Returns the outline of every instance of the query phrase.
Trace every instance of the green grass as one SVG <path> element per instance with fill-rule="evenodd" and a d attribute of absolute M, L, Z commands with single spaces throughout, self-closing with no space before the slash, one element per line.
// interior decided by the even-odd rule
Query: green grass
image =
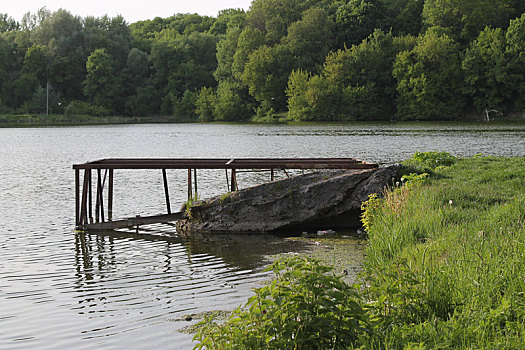
<path fill-rule="evenodd" d="M 415 186 L 398 188 L 386 194 L 385 199 L 380 201 L 370 218 L 369 241 L 365 266 L 367 284 L 366 295 L 372 311 L 378 319 L 378 337 L 373 341 L 387 348 L 402 348 L 421 343 L 423 348 L 503 348 L 525 348 L 525 158 L 508 158 L 476 157 L 458 161 L 450 167 L 438 168 L 430 179 Z"/>
<path fill-rule="evenodd" d="M 63 114 L 51 114 L 47 116 L 44 114 L 21 114 L 17 115 L 11 114 L 0 114 L 0 127 L 27 127 L 50 126 L 62 126 L 85 125 L 123 124 L 136 123 L 157 123 L 174 122 L 175 120 L 171 117 L 164 117 L 160 116 L 152 117 L 134 117 L 112 116 L 71 115 L 70 117 Z"/>

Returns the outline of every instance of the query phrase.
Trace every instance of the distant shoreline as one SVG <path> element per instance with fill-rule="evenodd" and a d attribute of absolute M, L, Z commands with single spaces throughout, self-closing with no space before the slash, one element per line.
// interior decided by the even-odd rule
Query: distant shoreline
<path fill-rule="evenodd" d="M 25 114 L 21 115 L 11 114 L 0 114 L 0 128 L 39 127 L 74 126 L 104 125 L 121 124 L 141 124 L 180 123 L 208 123 L 185 119 L 179 119 L 172 116 L 159 116 L 145 117 L 101 116 L 81 115 L 66 116 L 62 114 L 52 114 L 48 116 L 44 114 Z M 366 120 L 361 120 L 341 122 L 328 122 L 324 121 L 298 122 L 288 121 L 283 118 L 263 121 L 259 120 L 212 122 L 218 124 L 237 124 L 241 123 L 246 124 L 288 124 L 292 125 L 305 124 L 340 124 L 363 123 L 376 123 L 374 122 L 386 123 L 390 122 L 395 123 L 441 122 L 452 123 L 479 123 L 486 122 L 481 118 L 475 118 L 471 115 L 462 120 L 432 120 L 408 121 Z M 502 123 L 525 122 L 525 113 L 512 113 L 507 116 L 491 120 L 489 123 Z"/>

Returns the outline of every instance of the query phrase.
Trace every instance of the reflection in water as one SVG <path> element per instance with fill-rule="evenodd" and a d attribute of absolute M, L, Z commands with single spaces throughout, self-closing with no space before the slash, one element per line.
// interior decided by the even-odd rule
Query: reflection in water
<path fill-rule="evenodd" d="M 125 332 L 142 333 L 143 329 L 155 324 L 166 322 L 168 318 L 172 320 L 183 319 L 183 315 L 198 313 L 215 309 L 228 310 L 240 305 L 251 293 L 251 289 L 270 275 L 262 271 L 271 255 L 306 249 L 308 244 L 267 235 L 249 236 L 224 235 L 190 239 L 182 239 L 176 235 L 175 228 L 167 225 L 152 225 L 136 233 L 132 231 L 109 232 L 101 234 L 75 233 L 75 254 L 76 274 L 75 287 L 77 304 L 73 309 L 80 315 L 87 315 L 90 320 L 103 319 L 104 326 L 100 325 L 82 331 L 86 338 L 105 338 L 110 335 Z M 107 322 L 107 317 L 126 320 L 125 324 Z M 190 336 L 178 334 L 179 340 L 189 342 Z M 172 325 L 172 331 L 177 330 L 177 325 Z"/>
<path fill-rule="evenodd" d="M 242 304 L 251 293 L 251 289 L 268 276 L 261 272 L 268 255 L 305 249 L 302 245 L 271 237 L 212 237 L 188 240 L 179 239 L 170 226 L 153 226 L 141 229 L 139 237 L 130 232 L 101 235 L 74 233 L 74 197 L 72 164 L 104 158 L 147 157 L 175 158 L 194 157 L 210 158 L 273 157 L 354 157 L 384 164 L 404 160 L 416 151 L 442 150 L 457 155 L 487 154 L 525 157 L 525 124 L 461 123 L 356 123 L 352 124 L 264 125 L 174 124 L 164 125 L 130 125 L 56 128 L 0 129 L 0 215 L 0 349 L 23 348 L 53 349 L 144 348 L 192 348 L 191 337 L 175 330 L 187 325 L 182 315 L 216 309 L 230 309 Z M 138 214 L 156 214 L 165 211 L 162 177 L 159 172 L 124 171 L 115 173 L 115 218 Z M 226 192 L 225 172 L 199 172 L 199 189 L 202 198 Z M 173 208 L 185 202 L 187 194 L 184 186 L 187 173 L 173 170 L 168 172 Z M 269 173 L 251 174 L 241 173 L 238 180 L 242 187 L 268 180 Z M 319 240 L 326 248 L 328 262 L 346 261 L 323 240 Z"/>

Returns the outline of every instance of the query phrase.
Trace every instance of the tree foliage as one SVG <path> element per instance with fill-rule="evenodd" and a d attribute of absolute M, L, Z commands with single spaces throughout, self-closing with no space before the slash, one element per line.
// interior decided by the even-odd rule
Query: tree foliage
<path fill-rule="evenodd" d="M 84 92 L 93 104 L 107 108 L 111 108 L 119 83 L 115 74 L 113 66 L 114 65 L 113 58 L 105 49 L 97 49 L 88 57 L 86 65 L 87 74 L 84 83 Z"/>
<path fill-rule="evenodd" d="M 248 88 L 250 93 L 257 101 L 261 103 L 263 109 L 266 110 L 273 108 L 277 110 L 281 109 L 285 106 L 286 102 L 284 94 L 289 75 L 293 67 L 293 64 L 290 50 L 285 46 L 281 45 L 277 45 L 272 47 L 266 46 L 262 46 L 250 54 L 243 73 L 241 79 Z"/>
<path fill-rule="evenodd" d="M 465 91 L 472 96 L 475 108 L 480 112 L 485 109 L 490 110 L 494 109 L 502 111 L 509 97 L 507 68 L 507 56 L 505 52 L 506 45 L 504 32 L 500 28 L 492 29 L 488 27 L 481 32 L 476 40 L 471 43 L 470 47 L 466 50 L 462 65 L 465 75 Z"/>
<path fill-rule="evenodd" d="M 463 109 L 465 101 L 462 94 L 463 78 L 458 44 L 451 38 L 444 34 L 440 35 L 434 31 L 430 30 L 418 38 L 416 45 L 411 51 L 406 51 L 399 53 L 394 64 L 393 73 L 397 81 L 398 100 L 397 98 L 398 118 L 405 120 L 417 120 L 428 119 L 432 120 L 447 119 L 457 119 Z"/>
<path fill-rule="evenodd" d="M 515 101 L 514 107 L 521 110 L 525 108 L 525 31 L 525 14 L 522 14 L 521 17 L 511 21 L 508 29 L 506 33 L 506 44 L 507 44 L 505 52 L 509 60 L 508 67 L 509 83 L 507 87 L 511 95 L 511 99 Z"/>
<path fill-rule="evenodd" d="M 288 110 L 288 120 L 370 120 L 399 118 L 408 119 L 441 119 L 460 118 L 471 110 L 496 109 L 505 113 L 525 108 L 524 18 L 525 2 L 516 0 L 254 0 L 249 10 L 225 9 L 215 17 L 192 14 L 180 14 L 128 24 L 122 16 L 79 17 L 63 9 L 53 12 L 44 7 L 33 13 L 27 12 L 19 23 L 7 14 L 0 14 L 0 113 L 31 113 L 43 110 L 42 96 L 49 85 L 53 100 L 52 110 L 59 113 L 73 102 L 69 111 L 91 111 L 99 115 L 110 113 L 127 116 L 171 116 L 176 120 L 248 120 L 255 114 L 268 116 Z"/>
<path fill-rule="evenodd" d="M 287 89 L 289 114 L 289 119 L 297 121 L 311 121 L 315 120 L 326 121 L 335 121 L 340 120 L 349 114 L 346 108 L 349 105 L 343 101 L 342 89 L 337 86 L 332 84 L 324 76 L 318 75 L 311 76 L 306 72 L 300 70 L 294 71 L 290 76 Z"/>
<path fill-rule="evenodd" d="M 373 32 L 375 28 L 381 28 L 381 23 L 383 19 L 383 13 L 381 3 L 377 0 L 351 0 L 337 8 L 336 23 L 340 42 L 347 45 L 359 44 L 359 43 Z"/>
<path fill-rule="evenodd" d="M 0 33 L 4 33 L 5 32 L 18 30 L 20 25 L 11 17 L 10 17 L 6 14 L 0 13 Z"/>
<path fill-rule="evenodd" d="M 339 50 L 328 55 L 321 75 L 312 76 L 302 71 L 297 71 L 292 74 L 289 81 L 287 93 L 289 97 L 288 104 L 290 118 L 297 120 L 373 120 L 390 119 L 395 111 L 395 82 L 392 76 L 384 73 L 391 71 L 396 53 L 392 35 L 377 31 L 359 45 L 354 45 L 349 49 Z"/>
<path fill-rule="evenodd" d="M 416 35 L 421 32 L 422 22 L 422 15 L 424 0 L 382 0 L 383 18 L 383 23 L 381 29 L 387 31 L 391 30 L 393 34 L 398 35 L 408 35 L 406 34 Z"/>
<path fill-rule="evenodd" d="M 320 8 L 313 8 L 306 10 L 303 14 L 302 19 L 295 22 L 289 26 L 287 35 L 283 40 L 283 44 L 289 48 L 295 60 L 295 64 L 303 69 L 314 72 L 319 68 L 328 53 L 333 46 L 332 40 L 334 29 L 334 24 L 329 20 L 327 12 Z"/>
<path fill-rule="evenodd" d="M 425 0 L 423 11 L 423 21 L 427 27 L 441 27 L 449 29 L 449 33 L 467 43 L 477 37 L 479 32 L 486 26 L 491 26 L 505 28 L 509 25 L 509 20 L 521 14 L 517 7 L 519 3 L 514 0 L 500 0 L 496 1 L 490 0 Z"/>

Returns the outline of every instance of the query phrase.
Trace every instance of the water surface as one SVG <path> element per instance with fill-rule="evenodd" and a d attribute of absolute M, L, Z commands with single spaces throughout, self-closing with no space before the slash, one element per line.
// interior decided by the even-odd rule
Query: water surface
<path fill-rule="evenodd" d="M 273 255 L 307 249 L 304 243 L 269 236 L 225 236 L 218 238 L 185 240 L 177 236 L 173 227 L 162 225 L 150 226 L 139 235 L 127 232 L 97 235 L 74 232 L 74 173 L 70 165 L 103 158 L 187 157 L 224 158 L 247 157 L 354 157 L 384 164 L 400 161 L 416 151 L 442 150 L 461 156 L 477 154 L 512 156 L 525 156 L 525 124 L 375 123 L 335 125 L 220 125 L 198 124 L 142 125 L 15 129 L 0 129 L 0 349 L 23 348 L 73 348 L 77 349 L 114 348 L 192 348 L 191 336 L 176 331 L 186 324 L 182 316 L 217 309 L 231 309 L 242 303 L 251 293 L 251 289 L 268 276 L 261 271 Z M 157 214 L 165 211 L 164 195 L 160 171 L 115 171 L 115 218 L 138 214 Z M 202 198 L 226 192 L 225 174 L 219 171 L 199 172 L 199 188 Z M 183 204 L 186 194 L 185 171 L 168 171 L 171 197 L 175 207 Z M 268 180 L 265 174 L 252 175 L 241 174 L 238 179 L 241 187 Z"/>

